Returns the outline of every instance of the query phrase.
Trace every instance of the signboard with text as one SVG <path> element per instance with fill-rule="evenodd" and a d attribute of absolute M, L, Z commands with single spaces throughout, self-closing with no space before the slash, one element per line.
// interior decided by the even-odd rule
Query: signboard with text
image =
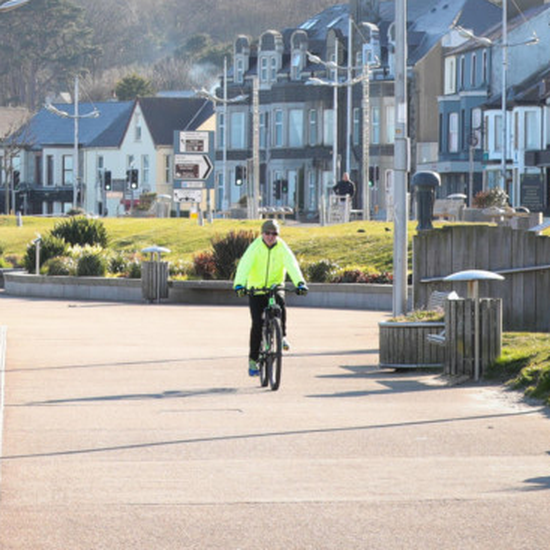
<path fill-rule="evenodd" d="M 540 212 L 545 210 L 544 189 L 544 185 L 542 175 L 538 174 L 524 174 L 521 180 L 520 205 L 527 208 L 532 212 Z"/>
<path fill-rule="evenodd" d="M 214 133 L 207 131 L 176 131 L 174 134 L 174 154 L 173 177 L 174 189 L 195 188 L 201 188 L 205 187 L 211 189 L 214 187 L 214 176 L 213 178 L 214 160 L 213 156 L 214 150 Z"/>

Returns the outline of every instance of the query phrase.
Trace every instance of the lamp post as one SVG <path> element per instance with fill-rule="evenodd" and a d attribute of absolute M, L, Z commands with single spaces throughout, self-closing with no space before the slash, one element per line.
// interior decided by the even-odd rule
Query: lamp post
<path fill-rule="evenodd" d="M 365 80 L 369 76 L 364 74 L 352 79 L 339 82 L 338 75 L 338 70 L 347 71 L 348 68 L 339 66 L 334 61 L 323 61 L 318 56 L 308 52 L 308 57 L 311 62 L 320 64 L 328 69 L 332 70 L 334 75 L 333 80 L 328 80 L 315 77 L 310 77 L 307 82 L 312 85 L 329 86 L 333 88 L 333 133 L 332 156 L 332 169 L 333 185 L 337 184 L 338 174 L 338 88 L 347 87 L 350 91 L 352 86 Z M 347 133 L 348 145 L 350 140 L 349 131 Z M 349 172 L 349 164 L 346 164 L 347 169 Z"/>
<path fill-rule="evenodd" d="M 222 111 L 223 115 L 222 154 L 222 167 L 223 187 L 218 186 L 217 190 L 220 204 L 223 208 L 227 199 L 226 194 L 229 184 L 227 174 L 227 138 L 228 132 L 227 105 L 244 101 L 249 97 L 246 95 L 240 95 L 228 100 L 227 83 L 227 57 L 224 57 L 223 88 L 223 97 L 221 98 L 211 93 L 204 88 L 196 91 L 196 94 L 211 101 L 216 105 L 220 104 L 224 107 Z"/>
<path fill-rule="evenodd" d="M 73 208 L 78 207 L 79 173 L 79 118 L 97 118 L 101 113 L 94 107 L 93 111 L 85 114 L 79 114 L 79 80 L 78 75 L 75 77 L 74 92 L 74 112 L 73 114 L 60 110 L 51 104 L 46 104 L 45 106 L 47 110 L 63 118 L 70 118 L 74 120 L 74 133 L 73 156 Z"/>

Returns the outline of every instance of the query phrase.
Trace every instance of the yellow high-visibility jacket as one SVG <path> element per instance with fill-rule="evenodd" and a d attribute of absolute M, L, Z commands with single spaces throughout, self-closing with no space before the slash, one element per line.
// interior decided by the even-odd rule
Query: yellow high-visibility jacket
<path fill-rule="evenodd" d="M 270 248 L 264 242 L 262 236 L 258 236 L 249 246 L 240 260 L 237 269 L 234 282 L 234 287 L 241 285 L 247 288 L 261 288 L 284 284 L 287 271 L 295 286 L 305 281 L 296 258 L 286 243 L 280 237 L 274 246 Z"/>

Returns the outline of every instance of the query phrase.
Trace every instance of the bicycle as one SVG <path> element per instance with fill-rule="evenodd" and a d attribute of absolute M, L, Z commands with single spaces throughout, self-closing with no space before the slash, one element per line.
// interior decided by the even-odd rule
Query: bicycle
<path fill-rule="evenodd" d="M 262 337 L 258 362 L 260 373 L 260 385 L 265 388 L 269 384 L 271 390 L 276 391 L 279 387 L 281 379 L 282 367 L 282 343 L 283 337 L 281 319 L 282 310 L 280 306 L 276 301 L 276 293 L 284 288 L 284 286 L 278 285 L 274 285 L 270 287 L 258 288 L 252 288 L 247 291 L 248 295 L 265 294 L 268 296 L 268 303 L 263 312 L 263 318 Z"/>

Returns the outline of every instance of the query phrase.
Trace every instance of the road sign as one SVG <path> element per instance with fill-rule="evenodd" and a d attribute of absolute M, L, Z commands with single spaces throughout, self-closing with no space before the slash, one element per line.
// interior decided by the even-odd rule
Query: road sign
<path fill-rule="evenodd" d="M 177 154 L 179 155 L 175 155 L 175 179 L 192 180 L 206 180 L 214 168 L 208 155 Z"/>
<path fill-rule="evenodd" d="M 179 152 L 184 153 L 208 153 L 209 149 L 209 134 L 206 130 L 202 132 L 179 132 Z"/>
<path fill-rule="evenodd" d="M 198 203 L 202 202 L 202 196 L 203 194 L 201 189 L 174 189 L 174 201 L 182 203 Z"/>
<path fill-rule="evenodd" d="M 176 182 L 174 186 L 175 189 L 204 189 L 206 186 L 204 181 L 200 180 L 198 181 L 188 181 Z"/>

